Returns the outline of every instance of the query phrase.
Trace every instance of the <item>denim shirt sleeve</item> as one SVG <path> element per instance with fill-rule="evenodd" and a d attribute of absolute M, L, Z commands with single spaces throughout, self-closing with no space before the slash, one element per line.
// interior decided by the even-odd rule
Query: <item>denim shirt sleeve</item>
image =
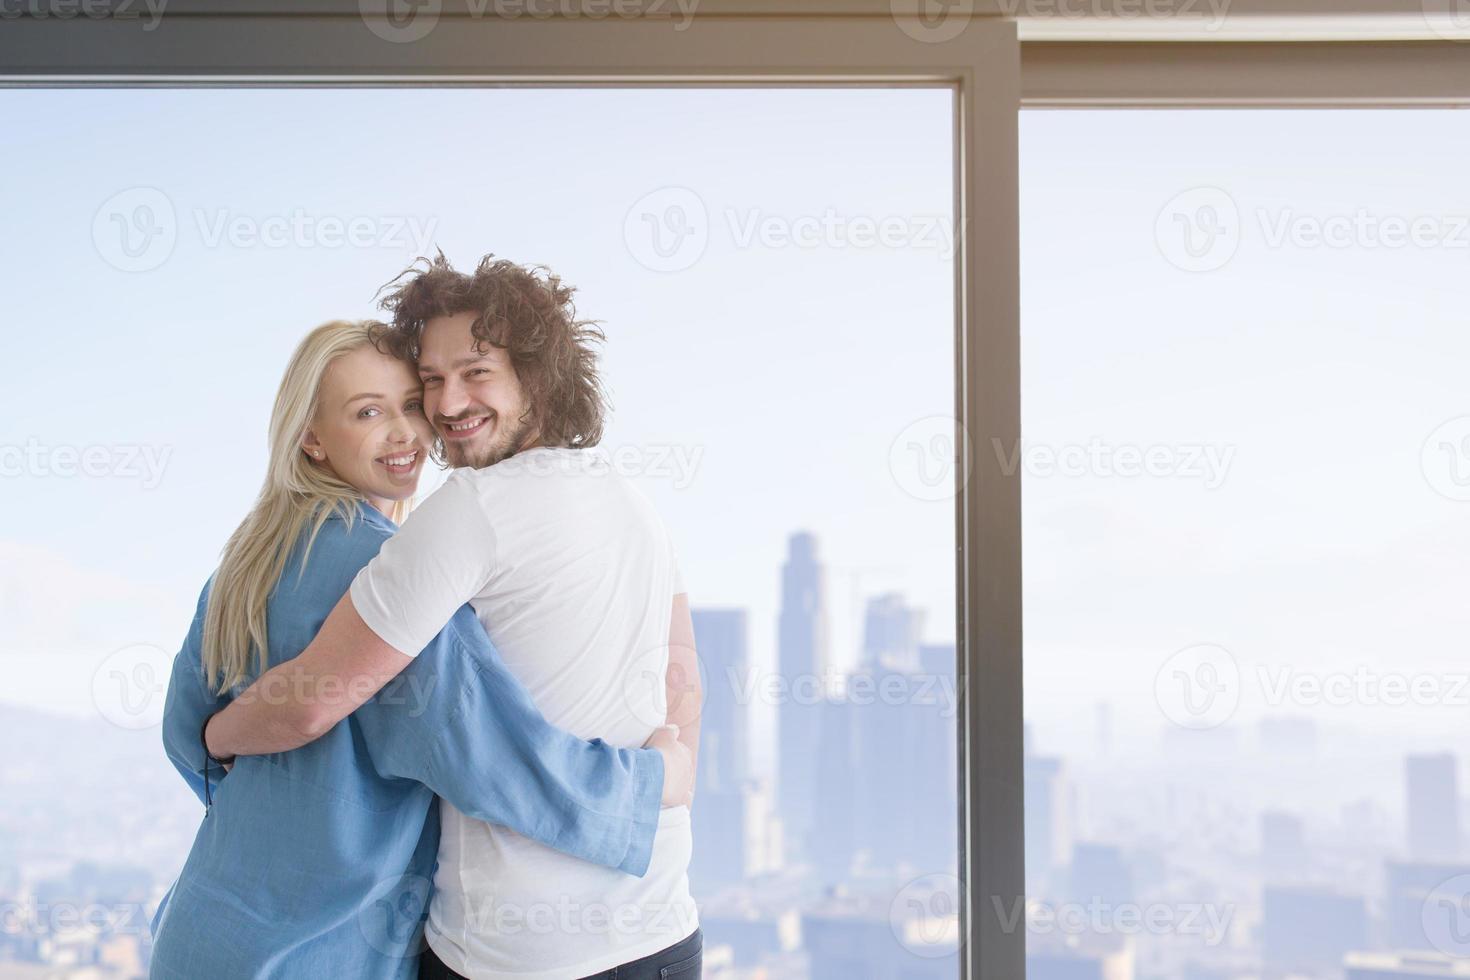
<path fill-rule="evenodd" d="M 662 795 L 663 759 L 655 750 L 615 748 L 598 739 L 587 742 L 549 724 L 524 687 L 506 667 L 470 607 L 464 606 L 403 673 L 354 714 L 376 768 L 382 775 L 419 780 L 470 817 L 507 827 L 567 854 L 641 877 L 648 870 Z"/>
<path fill-rule="evenodd" d="M 227 775 L 223 767 L 207 762 L 201 737 L 202 729 L 206 719 L 227 705 L 229 698 L 211 693 L 206 683 L 201 662 L 203 626 L 210 586 L 207 582 L 199 599 L 192 624 L 181 649 L 175 658 L 166 696 L 162 727 L 162 735 L 166 755 L 202 803 L 207 802 L 206 779 L 210 786 L 216 785 Z"/>

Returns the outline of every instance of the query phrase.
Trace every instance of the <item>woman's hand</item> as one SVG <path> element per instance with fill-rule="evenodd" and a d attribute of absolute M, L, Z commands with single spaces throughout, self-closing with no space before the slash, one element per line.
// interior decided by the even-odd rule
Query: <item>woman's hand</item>
<path fill-rule="evenodd" d="M 691 804 L 694 783 L 693 756 L 688 746 L 679 740 L 680 730 L 677 725 L 664 725 L 654 731 L 643 747 L 658 750 L 664 761 L 664 777 L 662 800 L 662 807 L 686 806 Z"/>

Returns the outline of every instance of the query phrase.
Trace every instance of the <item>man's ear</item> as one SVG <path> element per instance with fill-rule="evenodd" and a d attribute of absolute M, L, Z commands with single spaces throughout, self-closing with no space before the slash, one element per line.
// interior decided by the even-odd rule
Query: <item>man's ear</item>
<path fill-rule="evenodd" d="M 302 435 L 301 447 L 312 460 L 320 462 L 325 460 L 325 452 L 313 429 L 309 429 Z"/>

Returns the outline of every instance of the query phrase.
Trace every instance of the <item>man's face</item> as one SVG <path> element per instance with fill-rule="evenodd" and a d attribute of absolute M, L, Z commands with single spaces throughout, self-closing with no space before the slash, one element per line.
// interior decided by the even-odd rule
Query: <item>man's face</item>
<path fill-rule="evenodd" d="M 526 418 L 529 407 L 508 353 L 484 343 L 478 351 L 470 328 L 477 314 L 466 312 L 430 319 L 424 326 L 417 369 L 424 388 L 424 410 L 444 445 L 449 466 L 481 468 L 499 462 L 526 446 L 532 425 Z"/>

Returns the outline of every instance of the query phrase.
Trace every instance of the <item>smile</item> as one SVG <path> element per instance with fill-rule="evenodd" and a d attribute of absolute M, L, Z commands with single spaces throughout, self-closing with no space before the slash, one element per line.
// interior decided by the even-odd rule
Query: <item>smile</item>
<path fill-rule="evenodd" d="M 416 450 L 409 453 L 391 456 L 380 457 L 375 460 L 385 466 L 391 473 L 400 474 L 406 474 L 412 471 L 415 467 L 420 453 Z"/>
<path fill-rule="evenodd" d="M 482 428 L 489 420 L 488 416 L 474 419 L 443 423 L 443 434 L 446 439 L 461 439 L 471 436 Z"/>

